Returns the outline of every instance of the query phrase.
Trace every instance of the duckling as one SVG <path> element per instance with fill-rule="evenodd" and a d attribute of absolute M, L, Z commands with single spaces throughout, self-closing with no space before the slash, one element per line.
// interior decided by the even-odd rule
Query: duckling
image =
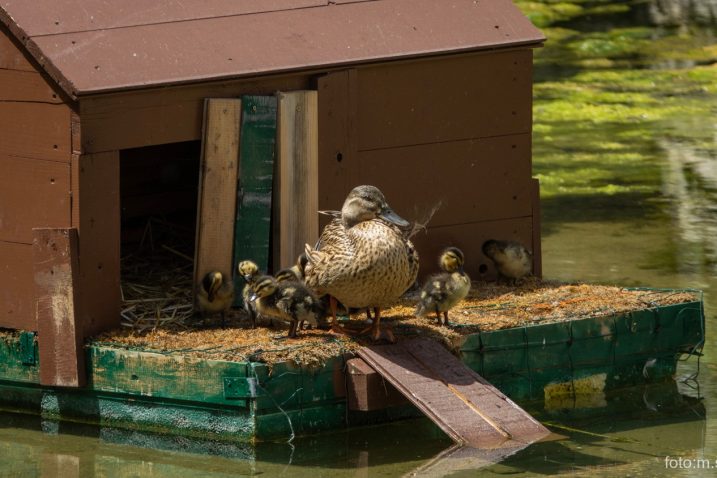
<path fill-rule="evenodd" d="M 205 275 L 203 279 L 199 285 L 196 297 L 200 312 L 203 318 L 211 314 L 220 313 L 222 327 L 225 327 L 225 317 L 234 300 L 234 286 L 232 281 L 225 282 L 223 274 L 218 271 L 211 271 Z"/>
<path fill-rule="evenodd" d="M 483 253 L 494 262 L 499 275 L 499 279 L 503 278 L 507 281 L 515 284 L 524 277 L 532 273 L 533 255 L 521 243 L 513 241 L 494 240 L 490 239 L 483 243 L 482 248 Z"/>
<path fill-rule="evenodd" d="M 260 276 L 252 286 L 252 294 L 249 300 L 254 301 L 257 309 L 262 315 L 271 316 L 290 322 L 288 337 L 296 337 L 297 327 L 300 322 L 306 321 L 316 327 L 324 309 L 319 299 L 303 284 L 295 281 L 279 282 L 273 276 Z"/>
<path fill-rule="evenodd" d="M 324 229 L 314 249 L 307 244 L 305 250 L 308 260 L 305 272 L 305 283 L 319 295 L 329 295 L 334 331 L 343 332 L 336 320 L 337 301 L 349 308 L 373 308 L 375 317 L 372 326 L 361 333 L 371 331 L 372 338 L 376 340 L 381 337 L 380 320 L 380 309 L 394 303 L 414 282 L 418 273 L 419 257 L 405 230 L 410 224 L 391 209 L 381 191 L 374 186 L 364 185 L 353 188 L 347 197 L 341 209 L 340 217 L 335 217 Z M 389 341 L 393 337 L 388 329 Z"/>
<path fill-rule="evenodd" d="M 303 253 L 298 256 L 297 261 L 295 265 L 288 268 L 282 269 L 274 274 L 274 276 L 279 282 L 288 281 L 303 281 L 305 269 L 308 259 L 305 253 Z"/>
<path fill-rule="evenodd" d="M 431 311 L 435 312 L 439 325 L 448 326 L 448 311 L 465 298 L 470 289 L 471 283 L 469 276 L 464 271 L 464 255 L 460 249 L 453 247 L 449 247 L 444 250 L 440 256 L 439 263 L 441 268 L 444 272 L 429 277 L 420 294 L 419 302 L 415 312 L 416 316 L 422 317 Z M 444 320 L 441 320 L 440 312 L 443 312 Z"/>
<path fill-rule="evenodd" d="M 237 266 L 237 271 L 244 279 L 246 283 L 242 291 L 243 306 L 251 321 L 252 328 L 256 328 L 257 318 L 257 311 L 254 303 L 249 299 L 252 293 L 252 286 L 259 274 L 259 269 L 256 263 L 249 260 L 243 260 Z"/>

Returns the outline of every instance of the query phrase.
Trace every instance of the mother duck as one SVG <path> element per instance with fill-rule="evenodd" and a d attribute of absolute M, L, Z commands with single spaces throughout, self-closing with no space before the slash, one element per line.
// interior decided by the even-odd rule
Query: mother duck
<path fill-rule="evenodd" d="M 320 295 L 329 294 L 335 331 L 337 328 L 335 313 L 337 300 L 348 308 L 374 308 L 374 320 L 370 330 L 372 339 L 377 340 L 381 337 L 380 320 L 380 309 L 394 303 L 416 280 L 419 266 L 418 254 L 404 231 L 410 225 L 390 208 L 382 192 L 374 186 L 362 185 L 354 188 L 346 198 L 339 217 L 334 218 L 324 229 L 315 248 L 305 247 L 308 260 L 305 271 L 305 283 Z M 390 341 L 393 336 L 388 332 Z"/>

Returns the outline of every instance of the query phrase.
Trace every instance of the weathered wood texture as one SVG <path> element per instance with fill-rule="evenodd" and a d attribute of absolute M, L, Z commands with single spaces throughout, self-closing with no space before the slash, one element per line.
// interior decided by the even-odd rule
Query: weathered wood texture
<path fill-rule="evenodd" d="M 111 328 L 119 326 L 120 316 L 120 206 L 119 183 L 119 152 L 108 152 L 89 155 L 72 155 L 72 181 L 73 201 L 78 201 L 78 207 L 71 226 L 78 228 L 80 249 L 79 299 L 78 312 L 80 321 L 85 327 L 85 335 L 90 336 Z"/>
<path fill-rule="evenodd" d="M 368 411 L 377 410 L 408 403 L 407 399 L 392 385 L 386 382 L 381 375 L 361 358 L 354 358 L 347 361 L 346 366 L 347 401 L 350 410 Z"/>
<path fill-rule="evenodd" d="M 0 101 L 17 101 L 28 102 L 51 103 L 58 104 L 63 102 L 59 93 L 56 92 L 39 73 L 30 71 L 24 71 L 5 69 L 0 69 Z"/>
<path fill-rule="evenodd" d="M 480 448 L 495 448 L 508 442 L 531 443 L 548 435 L 549 431 L 498 390 L 437 343 L 427 339 L 416 339 L 396 345 L 363 347 L 357 354 L 376 370 L 452 438 L 457 442 Z"/>
<path fill-rule="evenodd" d="M 278 149 L 278 189 L 274 197 L 279 199 L 273 210 L 277 216 L 278 235 L 274 235 L 274 270 L 294 265 L 298 256 L 304 251 L 304 244 L 314 244 L 318 238 L 318 124 L 317 91 L 299 91 L 278 94 L 278 124 L 277 129 Z"/>
<path fill-rule="evenodd" d="M 364 150 L 479 138 L 531 132 L 532 50 L 524 49 L 481 55 L 466 55 L 425 62 L 407 63 L 399 66 L 388 64 L 358 69 L 357 92 L 361 100 L 358 106 L 358 150 Z"/>
<path fill-rule="evenodd" d="M 236 211 L 236 221 L 234 237 L 234 267 L 242 260 L 249 259 L 255 262 L 261 271 L 267 271 L 270 264 L 271 239 L 272 193 L 276 142 L 277 108 L 277 101 L 275 96 L 243 96 L 242 101 L 241 135 L 239 177 L 237 190 Z M 243 281 L 236 278 L 236 305 L 241 303 Z"/>
<path fill-rule="evenodd" d="M 234 240 L 233 235 L 236 217 L 236 204 L 237 176 L 239 156 L 241 108 L 242 102 L 238 99 L 207 99 L 205 106 L 205 121 L 200 174 L 199 195 L 197 209 L 197 226 L 195 246 L 195 265 L 194 276 L 196 285 L 207 272 L 218 270 L 227 278 L 232 277 Z"/>
<path fill-rule="evenodd" d="M 8 155 L 64 162 L 70 163 L 71 145 L 70 118 L 71 110 L 67 105 L 24 102 L 0 102 L 0 152 Z"/>
<path fill-rule="evenodd" d="M 235 2 L 209 2 L 206 16 L 218 5 L 215 17 L 171 21 L 172 16 L 180 18 L 185 14 L 166 15 L 128 10 L 123 4 L 87 0 L 77 9 L 64 2 L 54 8 L 67 8 L 63 18 L 70 17 L 83 26 L 81 30 L 68 28 L 53 15 L 37 15 L 38 5 L 31 8 L 20 3 L 7 2 L 0 6 L 0 18 L 71 97 L 110 91 L 276 73 L 424 56 L 540 44 L 545 38 L 510 0 L 475 2 L 471 0 L 390 0 L 336 4 L 329 1 L 316 8 L 301 8 L 248 15 L 235 14 Z M 124 27 L 103 29 L 100 39 L 93 23 L 95 10 L 104 18 L 111 17 Z M 169 20 L 143 24 L 147 19 L 164 17 Z M 204 10 L 198 6 L 188 9 L 188 16 Z M 50 18 L 54 32 L 45 35 Z M 160 11 L 172 9 L 164 4 Z"/>
<path fill-rule="evenodd" d="M 428 235 L 421 233 L 414 240 L 421 255 L 421 277 L 436 270 L 435 262 L 442 248 L 451 244 L 462 248 L 467 258 L 467 270 L 472 277 L 489 279 L 496 276 L 492 264 L 482 255 L 481 242 L 490 238 L 519 240 L 539 254 L 539 232 L 534 237 L 530 219 L 537 212 L 535 187 L 531 177 L 531 100 L 532 52 L 529 48 L 418 61 L 363 66 L 350 70 L 334 72 L 319 79 L 319 209 L 338 209 L 351 188 L 360 184 L 373 184 L 380 188 L 393 208 L 406 219 L 422 221 L 436 205 L 441 205 L 428 224 Z M 504 226 L 510 223 L 520 224 L 518 228 Z M 321 218 L 322 228 L 328 220 Z"/>
<path fill-rule="evenodd" d="M 77 312 L 78 304 L 78 287 L 79 266 L 77 230 L 72 228 L 56 229 L 34 228 L 33 252 L 34 262 L 34 279 L 36 294 L 36 305 L 38 324 L 38 337 L 40 368 L 40 382 L 44 385 L 72 387 L 82 386 L 86 383 L 83 341 L 83 325 Z"/>
<path fill-rule="evenodd" d="M 191 85 L 104 95 L 82 98 L 79 102 L 83 130 L 82 139 L 83 151 L 89 153 L 195 140 L 201 140 L 204 98 L 238 97 L 246 94 L 271 95 L 277 92 L 311 88 L 311 76 L 303 74 L 274 76 L 259 80 L 251 79 L 206 83 L 199 85 Z"/>
<path fill-rule="evenodd" d="M 0 25 L 0 69 L 19 70 L 29 72 L 35 72 L 37 71 L 24 52 L 18 47 L 12 38 L 12 34 L 2 25 Z"/>
<path fill-rule="evenodd" d="M 69 164 L 52 161 L 14 157 L 0 151 L 0 219 L 0 240 L 28 244 L 33 242 L 32 227 L 70 227 L 70 206 L 71 200 L 70 169 Z"/>
<path fill-rule="evenodd" d="M 28 244 L 0 241 L 0 271 L 2 279 L 0 290 L 0 327 L 37 331 L 37 322 L 35 314 L 33 268 L 33 258 L 32 245 Z"/>

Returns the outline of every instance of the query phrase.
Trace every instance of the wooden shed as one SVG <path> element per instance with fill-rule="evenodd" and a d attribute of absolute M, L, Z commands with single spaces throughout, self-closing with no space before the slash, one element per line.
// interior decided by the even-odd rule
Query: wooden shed
<path fill-rule="evenodd" d="M 205 2 L 166 0 L 149 6 L 143 1 L 106 2 L 98 0 L 1 0 L 0 5 L 0 217 L 0 327 L 38 332 L 43 385 L 81 385 L 82 339 L 119 325 L 120 293 L 120 238 L 135 218 L 176 211 L 196 214 L 204 99 L 273 94 L 278 91 L 311 90 L 318 91 L 318 208 L 337 209 L 352 186 L 371 183 L 382 189 L 394 209 L 410 220 L 442 202 L 425 233 L 415 237 L 424 273 L 433 272 L 438 251 L 448 243 L 463 248 L 472 278 L 490 278 L 495 273 L 480 248 L 487 238 L 519 239 L 534 251 L 536 273 L 540 273 L 539 197 L 537 181 L 531 177 L 532 48 L 540 46 L 545 38 L 509 0 L 212 0 Z M 65 303 L 55 300 L 58 286 L 64 291 Z M 66 228 L 62 234 L 33 228 Z"/>

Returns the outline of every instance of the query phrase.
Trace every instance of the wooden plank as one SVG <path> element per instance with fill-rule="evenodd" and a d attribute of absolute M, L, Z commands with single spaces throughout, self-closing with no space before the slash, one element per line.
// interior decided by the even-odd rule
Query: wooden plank
<path fill-rule="evenodd" d="M 371 184 L 379 187 L 394 210 L 408 220 L 420 220 L 438 204 L 442 204 L 428 224 L 433 227 L 530 215 L 533 190 L 531 179 L 530 133 L 500 137 L 446 142 L 359 152 L 351 173 L 352 184 Z M 329 209 L 339 209 L 339 202 Z"/>
<path fill-rule="evenodd" d="M 233 265 L 233 250 L 234 242 L 232 233 L 236 216 L 236 195 L 240 137 L 241 99 L 207 99 L 205 105 L 205 113 L 204 140 L 202 150 L 197 211 L 197 223 L 194 278 L 196 285 L 206 273 L 213 270 L 219 270 L 227 277 L 232 277 Z"/>
<path fill-rule="evenodd" d="M 274 234 L 274 270 L 292 266 L 299 255 L 303 253 L 305 244 L 314 244 L 318 238 L 318 107 L 316 91 L 298 91 L 278 93 L 278 176 L 277 207 L 273 209 L 278 215 L 278 236 Z"/>
<path fill-rule="evenodd" d="M 70 165 L 58 162 L 14 157 L 0 152 L 0 184 L 0 203 L 2 207 L 0 214 L 0 241 L 5 241 L 32 244 L 33 240 L 32 227 L 71 227 L 70 210 L 71 204 Z"/>
<path fill-rule="evenodd" d="M 359 357 L 350 359 L 346 363 L 346 389 L 348 406 L 350 410 L 368 411 L 377 410 L 408 403 L 407 399 L 390 384 L 386 382 L 380 374 Z"/>
<path fill-rule="evenodd" d="M 77 312 L 78 298 L 79 255 L 77 230 L 72 228 L 53 229 L 47 228 L 38 228 L 34 230 L 33 252 L 34 264 L 33 270 L 34 275 L 38 329 L 38 341 L 40 368 L 40 381 L 42 385 L 73 387 L 82 386 L 86 383 L 83 341 L 83 325 Z"/>
<path fill-rule="evenodd" d="M 241 134 L 239 178 L 237 189 L 236 218 L 234 241 L 234 266 L 243 260 L 249 259 L 255 262 L 263 272 L 268 270 L 271 246 L 272 191 L 275 149 L 276 147 L 277 101 L 275 96 L 242 96 L 242 105 Z M 241 303 L 243 281 L 236 280 L 236 305 Z"/>
<path fill-rule="evenodd" d="M 355 137 L 352 120 L 353 116 L 350 91 L 352 87 L 350 70 L 344 70 L 328 74 L 319 78 L 318 83 L 318 121 L 321 129 L 318 140 L 319 158 L 319 210 L 336 210 L 340 208 L 347 194 L 355 184 L 350 185 L 351 177 L 351 165 L 355 165 L 356 153 L 351 137 Z M 324 227 L 330 219 L 325 216 L 320 216 L 320 228 Z"/>
<path fill-rule="evenodd" d="M 437 378 L 445 384 L 455 393 L 469 399 L 474 408 L 480 408 L 480 414 L 489 417 L 496 427 L 506 431 L 517 441 L 532 442 L 546 436 L 548 432 L 546 428 L 486 380 L 467 366 L 438 343 L 432 340 L 423 339 L 413 341 L 405 346 L 410 348 L 410 354 L 421 363 L 429 365 Z"/>
<path fill-rule="evenodd" d="M 484 241 L 490 239 L 505 239 L 518 241 L 526 245 L 530 245 L 533 236 L 531 216 L 522 217 L 438 227 L 429 227 L 426 233 L 420 232 L 412 239 L 419 254 L 421 267 L 418 276 L 422 280 L 426 275 L 438 272 L 438 256 L 446 246 L 451 245 L 459 248 L 465 253 L 465 270 L 473 280 L 494 280 L 497 276 L 493 262 L 483 255 L 481 247 Z"/>
<path fill-rule="evenodd" d="M 0 153 L 17 156 L 64 162 L 70 163 L 71 147 L 71 135 L 70 108 L 63 104 L 53 104 L 18 102 L 0 102 Z"/>
<path fill-rule="evenodd" d="M 37 323 L 35 312 L 33 268 L 33 249 L 31 244 L 13 243 L 0 241 L 0 327 L 31 331 L 37 331 Z"/>
<path fill-rule="evenodd" d="M 533 232 L 532 239 L 533 267 L 533 274 L 537 277 L 542 277 L 542 257 L 541 234 L 541 215 L 540 188 L 539 179 L 532 179 L 533 191 L 531 203 L 532 203 L 532 217 L 533 221 L 532 228 Z"/>
<path fill-rule="evenodd" d="M 304 73 L 291 75 L 279 75 L 260 79 L 250 79 L 216 82 L 163 88 L 159 90 L 143 90 L 81 98 L 79 103 L 83 130 L 82 141 L 83 151 L 89 153 L 195 140 L 202 140 L 203 111 L 205 98 L 218 97 L 238 97 L 246 94 L 271 95 L 278 91 L 286 91 L 311 88 L 311 75 Z"/>
<path fill-rule="evenodd" d="M 33 65 L 28 59 L 21 49 L 16 46 L 15 42 L 11 39 L 12 35 L 4 26 L 0 26 L 0 69 L 4 69 L 17 70 L 31 72 L 37 72 L 36 68 Z"/>
<path fill-rule="evenodd" d="M 120 321 L 120 213 L 119 174 L 119 152 L 108 152 L 89 155 L 73 155 L 72 172 L 72 186 L 73 200 L 78 202 L 76 213 L 73 217 L 73 224 L 77 221 L 80 243 L 79 302 L 77 312 L 88 336 L 119 326 Z"/>
<path fill-rule="evenodd" d="M 508 442 L 531 443 L 548 435 L 549 431 L 494 387 L 452 355 L 439 344 L 428 339 L 416 339 L 395 345 L 362 347 L 357 354 L 400 391 L 454 440 L 478 448 L 493 448 L 504 445 Z"/>
<path fill-rule="evenodd" d="M 241 0 L 206 0 L 200 3 L 183 0 L 164 0 L 161 5 L 149 5 L 143 0 L 124 0 L 121 5 L 104 2 L 95 2 L 84 0 L 67 0 L 61 3 L 51 0 L 43 0 L 35 3 L 33 8 L 23 4 L 12 5 L 11 11 L 13 16 L 24 29 L 28 36 L 45 35 L 122 28 L 160 23 L 180 22 L 237 15 L 244 15 L 275 11 L 322 6 L 328 5 L 330 0 Z"/>
<path fill-rule="evenodd" d="M 481 55 L 465 55 L 426 62 L 391 64 L 362 68 L 358 72 L 358 94 L 361 100 L 358 111 L 358 149 L 366 150 L 531 132 L 532 66 L 532 51 L 525 49 Z"/>
<path fill-rule="evenodd" d="M 49 103 L 58 104 L 64 102 L 60 97 L 39 73 L 31 71 L 20 71 L 16 70 L 0 69 L 0 101 L 23 101 Z"/>

